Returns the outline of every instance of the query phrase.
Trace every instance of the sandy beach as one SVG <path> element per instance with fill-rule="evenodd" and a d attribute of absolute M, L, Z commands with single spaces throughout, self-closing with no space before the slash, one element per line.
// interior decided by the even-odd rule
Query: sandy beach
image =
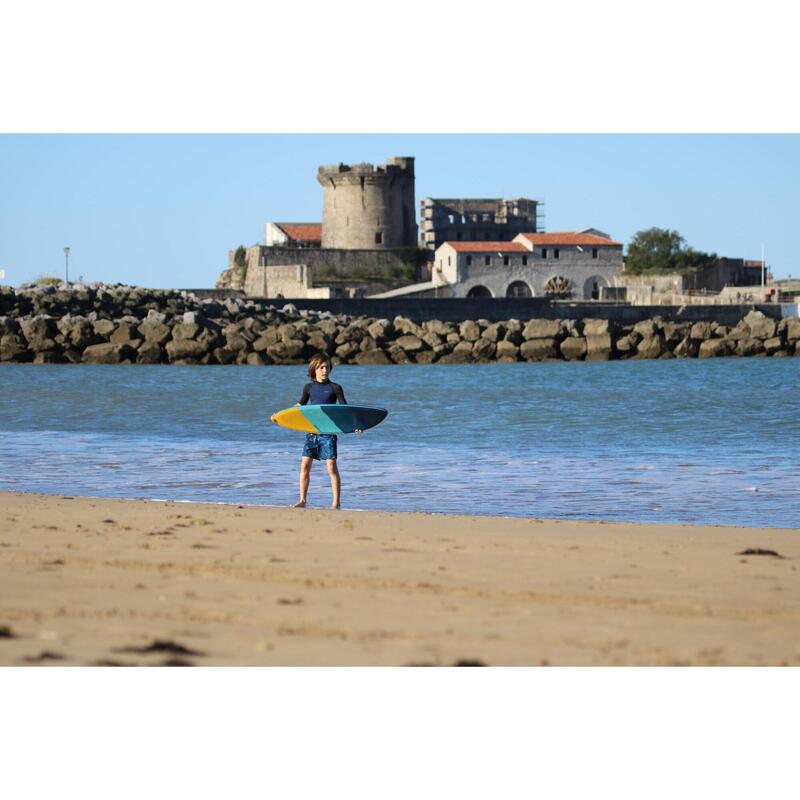
<path fill-rule="evenodd" d="M 800 537 L 797 530 L 633 524 L 234 506 L 2 493 L 0 499 L 0 664 L 7 665 L 591 665 L 800 665 Z M 757 549 L 774 553 L 742 554 Z"/>

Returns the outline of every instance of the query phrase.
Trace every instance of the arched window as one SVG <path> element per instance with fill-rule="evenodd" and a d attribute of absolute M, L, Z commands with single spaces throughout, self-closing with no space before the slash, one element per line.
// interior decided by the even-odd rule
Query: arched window
<path fill-rule="evenodd" d="M 532 297 L 533 293 L 530 286 L 525 281 L 514 281 L 506 288 L 506 297 Z"/>
<path fill-rule="evenodd" d="M 476 285 L 471 288 L 467 293 L 467 297 L 492 297 L 491 291 L 486 287 L 482 285 Z"/>

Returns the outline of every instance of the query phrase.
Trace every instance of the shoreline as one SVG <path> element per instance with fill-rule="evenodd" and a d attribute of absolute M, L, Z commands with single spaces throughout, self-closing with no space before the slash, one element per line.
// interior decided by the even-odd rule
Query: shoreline
<path fill-rule="evenodd" d="M 631 526 L 664 526 L 693 529 L 718 528 L 759 531 L 766 533 L 772 531 L 796 531 L 800 534 L 800 528 L 788 528 L 784 526 L 753 526 L 724 523 L 714 523 L 671 521 L 645 521 L 626 519 L 618 519 L 571 517 L 532 517 L 524 515 L 497 513 L 459 513 L 444 511 L 376 509 L 348 507 L 338 509 L 339 513 L 415 516 L 442 518 L 488 520 L 533 520 L 556 524 L 567 523 Z M 113 501 L 151 503 L 170 503 L 200 506 L 273 510 L 292 510 L 291 504 L 274 504 L 239 501 L 191 500 L 171 498 L 156 498 L 118 497 L 98 495 L 67 495 L 63 493 L 0 489 L 0 498 L 6 494 L 35 497 L 43 497 L 76 500 Z M 295 511 L 330 511 L 329 506 L 322 502 Z"/>
<path fill-rule="evenodd" d="M 797 529 L 651 524 L 395 512 L 356 511 L 117 499 L 1 492 L 0 501 L 0 665 L 456 665 L 800 665 L 800 585 L 796 579 L 800 542 Z"/>

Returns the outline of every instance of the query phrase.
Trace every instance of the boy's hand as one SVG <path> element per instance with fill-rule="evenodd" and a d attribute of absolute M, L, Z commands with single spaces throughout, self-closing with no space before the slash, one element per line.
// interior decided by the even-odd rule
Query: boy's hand
<path fill-rule="evenodd" d="M 363 432 L 363 430 L 361 429 L 355 429 L 354 433 L 355 432 L 357 434 L 362 434 Z"/>
<path fill-rule="evenodd" d="M 274 413 L 270 418 L 270 421 L 273 423 L 277 422 L 276 421 Z"/>

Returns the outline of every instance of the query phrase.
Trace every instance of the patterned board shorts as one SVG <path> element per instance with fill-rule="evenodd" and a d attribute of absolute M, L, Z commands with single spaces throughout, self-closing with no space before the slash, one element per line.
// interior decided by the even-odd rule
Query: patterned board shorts
<path fill-rule="evenodd" d="M 328 460 L 337 458 L 337 435 L 313 434 L 307 434 L 303 451 L 303 457 L 310 457 L 319 460 Z"/>

